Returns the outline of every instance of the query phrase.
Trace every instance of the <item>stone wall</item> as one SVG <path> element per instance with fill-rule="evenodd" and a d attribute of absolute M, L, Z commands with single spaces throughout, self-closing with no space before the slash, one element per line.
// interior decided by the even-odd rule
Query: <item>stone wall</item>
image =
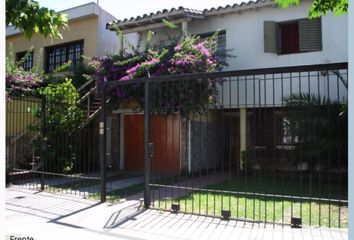
<path fill-rule="evenodd" d="M 191 121 L 191 135 L 190 133 L 191 139 L 191 152 L 190 150 L 191 158 L 191 172 L 202 171 L 216 168 L 220 167 L 221 163 L 221 133 L 220 124 L 216 122 L 212 121 Z"/>

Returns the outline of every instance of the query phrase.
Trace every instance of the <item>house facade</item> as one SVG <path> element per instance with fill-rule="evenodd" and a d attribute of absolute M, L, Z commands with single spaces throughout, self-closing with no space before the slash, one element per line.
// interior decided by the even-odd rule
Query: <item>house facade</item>
<path fill-rule="evenodd" d="M 70 60 L 74 65 L 85 60 L 82 56 L 90 57 L 97 56 L 103 56 L 109 53 L 114 53 L 118 49 L 120 41 L 115 32 L 107 31 L 105 27 L 107 22 L 115 20 L 116 18 L 98 5 L 92 2 L 65 10 L 61 12 L 68 15 L 68 28 L 60 31 L 62 35 L 62 39 L 58 38 L 54 39 L 37 34 L 33 34 L 31 39 L 26 39 L 23 33 L 12 26 L 6 27 L 6 55 L 8 56 L 11 50 L 10 45 L 12 45 L 12 50 L 16 61 L 20 60 L 31 48 L 32 50 L 28 58 L 27 57 L 22 66 L 25 70 L 29 70 L 35 66 L 47 72 L 51 72 L 58 67 Z M 28 127 L 36 121 L 31 111 L 41 104 L 40 99 L 16 97 L 7 102 L 6 113 L 6 119 L 7 125 L 6 129 L 7 143 L 7 166 L 17 166 L 17 163 L 27 161 L 28 158 L 32 158 L 32 147 L 30 143 L 34 136 L 31 136 Z"/>
<path fill-rule="evenodd" d="M 107 31 L 105 28 L 106 22 L 115 20 L 116 18 L 93 2 L 68 9 L 61 12 L 68 15 L 68 29 L 61 30 L 62 39 L 57 39 L 45 38 L 38 34 L 34 34 L 30 40 L 26 39 L 20 31 L 12 26 L 9 26 L 6 30 L 6 53 L 8 56 L 11 42 L 16 59 L 21 59 L 30 48 L 33 48 L 33 52 L 24 64 L 24 69 L 31 69 L 37 62 L 42 69 L 47 72 L 53 71 L 58 66 L 71 60 L 74 64 L 82 59 L 82 55 L 89 57 L 98 56 L 103 56 L 107 53 L 113 53 L 119 48 L 119 40 L 114 32 Z"/>
<path fill-rule="evenodd" d="M 119 21 L 114 21 L 107 24 L 107 29 L 120 28 L 132 42 L 145 41 L 149 31 L 153 31 L 152 42 L 161 46 L 170 45 L 172 37 L 178 37 L 181 30 L 188 35 L 210 36 L 218 30 L 218 50 L 230 49 L 234 57 L 227 59 L 229 66 L 223 69 L 226 71 L 299 66 L 348 62 L 347 26 L 349 21 L 345 15 L 337 17 L 329 14 L 318 19 L 308 20 L 308 11 L 313 1 L 303 1 L 300 5 L 283 9 L 278 7 L 273 1 L 265 0 L 209 9 L 201 11 L 183 8 L 165 10 Z M 176 136 L 172 133 L 177 131 L 180 135 L 176 139 L 167 137 L 164 146 L 155 146 L 160 150 L 159 155 L 166 160 L 156 160 L 157 164 L 169 162 L 170 167 L 165 167 L 165 171 L 175 172 L 183 170 L 190 172 L 210 169 L 217 156 L 226 155 L 236 167 L 242 168 L 241 160 L 248 150 L 257 149 L 265 152 L 269 149 L 292 149 L 295 140 L 285 135 L 286 121 L 282 116 L 285 98 L 297 93 L 313 93 L 316 88 L 316 94 L 335 100 L 345 101 L 347 95 L 345 84 L 340 83 L 337 88 L 328 83 L 329 75 L 313 76 L 309 73 L 305 80 L 301 73 L 295 74 L 285 74 L 274 83 L 274 76 L 248 83 L 247 77 L 234 79 L 226 79 L 220 90 L 219 102 L 223 112 L 216 109 L 210 111 L 208 117 L 191 117 L 184 119 L 179 116 L 166 120 L 164 124 L 153 123 L 153 135 L 157 133 L 156 141 L 164 136 Z M 112 149 L 117 152 L 112 153 L 112 161 L 119 161 L 121 169 L 141 170 L 143 165 L 143 150 L 129 149 L 127 142 L 132 142 L 132 136 L 140 136 L 144 132 L 132 127 L 131 122 L 143 127 L 143 120 L 133 107 L 115 110 L 112 115 L 112 123 L 119 123 L 117 129 L 112 124 L 112 130 L 117 136 L 112 136 Z M 179 31 L 168 29 L 162 20 L 167 20 L 178 26 Z M 223 126 L 222 134 L 216 127 L 221 121 Z M 211 151 L 198 150 L 200 144 Z M 220 137 L 225 144 L 221 147 L 218 144 Z M 134 166 L 126 164 L 133 161 L 137 162 Z M 122 41 L 119 48 L 126 48 Z M 225 160 L 217 160 L 219 165 Z M 173 152 L 179 152 L 176 158 Z M 168 161 L 167 152 L 171 155 Z"/>

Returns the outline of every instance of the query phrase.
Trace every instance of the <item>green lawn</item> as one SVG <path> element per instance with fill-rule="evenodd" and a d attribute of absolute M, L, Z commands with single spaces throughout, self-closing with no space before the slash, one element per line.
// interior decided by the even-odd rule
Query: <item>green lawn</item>
<path fill-rule="evenodd" d="M 305 196 L 315 198 L 325 198 L 338 196 L 336 188 L 333 186 L 313 184 L 310 191 L 305 183 L 301 188 L 296 182 L 284 181 L 275 183 L 264 179 L 261 182 L 245 180 L 245 178 L 238 178 L 238 181 L 234 180 L 216 184 L 209 185 L 205 188 L 212 190 L 236 191 L 240 193 L 224 193 L 216 192 L 196 191 L 182 197 L 154 202 L 155 207 L 163 209 L 170 209 L 172 203 L 179 203 L 181 211 L 191 213 L 221 216 L 221 210 L 230 210 L 232 218 L 246 219 L 251 220 L 272 222 L 288 224 L 290 223 L 291 216 L 297 217 L 301 217 L 303 225 L 343 228 L 347 228 L 348 224 L 348 207 L 343 204 L 325 202 L 306 199 L 301 199 L 266 196 L 246 195 L 240 192 L 263 193 L 267 193 L 291 196 Z M 343 193 L 342 199 L 345 199 L 345 193 Z"/>
<path fill-rule="evenodd" d="M 189 213 L 194 213 L 213 216 L 221 216 L 221 210 L 230 210 L 232 219 L 233 218 L 289 224 L 292 216 L 302 218 L 303 225 L 343 228 L 348 228 L 348 208 L 346 204 L 331 203 L 309 199 L 301 199 L 282 197 L 277 197 L 258 195 L 263 193 L 285 196 L 297 196 L 329 199 L 327 198 L 347 199 L 347 191 L 338 191 L 338 184 L 318 183 L 309 184 L 307 181 L 301 184 L 296 180 L 288 178 L 276 182 L 269 176 L 263 179 L 257 178 L 243 177 L 215 184 L 210 184 L 204 189 L 215 190 L 220 192 L 195 191 L 186 195 L 172 200 L 168 199 L 154 202 L 154 207 L 169 210 L 172 203 L 179 203 L 181 211 Z M 107 201 L 112 202 L 119 202 L 122 198 L 142 192 L 145 184 L 141 183 L 107 193 Z M 74 191 L 83 187 L 89 187 L 93 185 L 99 185 L 99 181 L 95 180 L 84 180 L 53 187 L 60 191 L 64 190 Z M 185 179 L 172 177 L 160 179 L 157 183 L 168 185 Z M 99 188 L 96 193 L 90 194 L 86 197 L 100 200 Z M 246 192 L 251 193 L 249 196 L 241 193 Z M 239 193 L 222 192 L 219 191 L 229 191 Z M 157 190 L 156 186 L 151 189 Z M 342 189 L 347 189 L 343 185 Z"/>

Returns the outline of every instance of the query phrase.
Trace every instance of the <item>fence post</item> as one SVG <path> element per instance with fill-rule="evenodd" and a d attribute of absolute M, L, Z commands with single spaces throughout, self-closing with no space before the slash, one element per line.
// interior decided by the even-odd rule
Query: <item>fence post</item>
<path fill-rule="evenodd" d="M 45 182 L 44 179 L 44 168 L 45 164 L 46 148 L 46 101 L 45 96 L 42 97 L 41 106 L 41 136 L 42 134 L 41 141 L 41 155 L 40 157 L 42 166 L 41 169 L 42 171 L 40 179 L 40 186 L 42 192 L 44 189 Z"/>
<path fill-rule="evenodd" d="M 100 173 L 101 187 L 101 199 L 100 197 L 101 202 L 105 202 L 106 200 L 106 81 L 103 81 L 101 93 L 101 109 L 99 127 L 99 152 L 101 169 Z"/>
<path fill-rule="evenodd" d="M 149 82 L 147 81 L 145 82 L 144 99 L 144 207 L 149 209 L 151 201 L 150 186 L 150 164 L 149 145 L 149 141 L 150 119 L 150 106 L 149 99 L 150 101 L 149 94 Z"/>

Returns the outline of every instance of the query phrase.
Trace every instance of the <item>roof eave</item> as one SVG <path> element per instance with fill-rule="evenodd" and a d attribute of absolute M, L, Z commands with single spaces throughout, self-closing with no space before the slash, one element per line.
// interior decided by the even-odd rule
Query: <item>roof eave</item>
<path fill-rule="evenodd" d="M 155 14 L 150 14 L 150 16 L 147 16 L 141 17 L 137 19 L 133 19 L 121 21 L 114 21 L 106 24 L 106 29 L 113 31 L 116 30 L 113 28 L 117 27 L 122 30 L 126 30 L 131 28 L 147 26 L 163 22 L 163 20 L 167 20 L 172 22 L 177 21 L 181 19 L 187 19 L 185 18 L 192 19 L 202 19 L 205 17 L 201 14 L 190 13 L 188 12 L 183 10 L 179 10 L 177 11 Z M 111 25 L 116 25 L 113 27 L 114 26 Z"/>
<path fill-rule="evenodd" d="M 243 11 L 257 9 L 265 7 L 275 7 L 277 6 L 275 2 L 271 0 L 259 0 L 254 2 L 252 1 L 245 3 L 244 2 L 239 5 L 235 4 L 231 6 L 229 5 L 223 8 L 222 7 L 216 8 L 218 9 L 213 8 L 209 10 L 204 10 L 202 14 L 206 17 L 216 15 L 220 15 L 230 13 Z"/>

